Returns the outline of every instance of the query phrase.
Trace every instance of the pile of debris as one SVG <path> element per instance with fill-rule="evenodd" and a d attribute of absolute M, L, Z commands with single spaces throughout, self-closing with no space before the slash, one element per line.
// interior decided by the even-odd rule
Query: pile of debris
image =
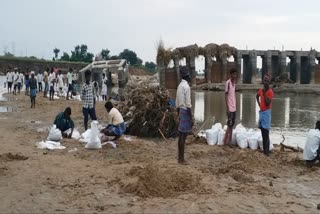
<path fill-rule="evenodd" d="M 117 107 L 122 114 L 124 118 L 128 125 L 128 134 L 137 136 L 142 137 L 160 137 L 161 135 L 159 129 L 163 132 L 164 136 L 169 137 L 173 137 L 177 132 L 177 116 L 175 108 L 170 106 L 170 96 L 168 90 L 165 89 L 158 86 L 154 87 L 143 83 L 139 86 L 128 86 L 126 95 L 124 101 L 118 103 Z"/>

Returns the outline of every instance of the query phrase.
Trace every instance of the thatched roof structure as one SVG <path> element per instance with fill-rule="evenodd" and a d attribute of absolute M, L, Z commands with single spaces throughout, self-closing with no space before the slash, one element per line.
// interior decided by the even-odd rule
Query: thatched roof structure
<path fill-rule="evenodd" d="M 230 46 L 227 44 L 223 44 L 219 46 L 219 51 L 217 52 L 219 52 L 218 56 L 221 60 L 222 59 L 225 57 L 227 57 L 227 58 L 231 56 L 236 55 L 236 50 L 235 48 Z"/>
<path fill-rule="evenodd" d="M 158 65 L 162 63 L 163 63 L 165 67 L 166 66 L 169 64 L 172 57 L 172 54 L 171 49 L 166 49 L 164 46 L 164 45 L 163 41 L 159 41 L 158 47 L 157 50 L 157 56 L 156 60 Z"/>
<path fill-rule="evenodd" d="M 199 46 L 198 48 L 197 44 L 196 44 L 188 46 L 176 48 L 179 52 L 180 53 L 179 58 L 182 59 L 184 57 L 188 58 L 197 57 L 199 54 Z"/>
<path fill-rule="evenodd" d="M 205 49 L 206 55 L 208 55 L 212 57 L 218 57 L 219 46 L 217 44 L 211 43 L 209 44 L 207 44 L 204 49 Z"/>

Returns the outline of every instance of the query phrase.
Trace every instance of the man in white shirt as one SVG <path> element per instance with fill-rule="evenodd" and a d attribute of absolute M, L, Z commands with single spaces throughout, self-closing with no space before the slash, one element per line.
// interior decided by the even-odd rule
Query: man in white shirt
<path fill-rule="evenodd" d="M 185 142 L 188 134 L 192 132 L 193 120 L 191 109 L 191 90 L 189 84 L 190 80 L 191 82 L 190 73 L 188 67 L 183 66 L 185 67 L 180 67 L 180 72 L 182 80 L 181 81 L 177 89 L 176 102 L 176 107 L 178 112 L 179 118 L 179 128 L 178 128 L 180 135 L 179 133 L 178 150 L 178 163 L 181 164 L 186 165 L 187 163 L 184 158 L 184 154 Z"/>
<path fill-rule="evenodd" d="M 72 84 L 73 79 L 72 74 L 73 71 L 72 68 L 69 68 L 69 70 L 67 74 L 68 89 L 66 99 L 69 100 L 69 91 L 71 94 L 71 96 L 70 96 L 72 100 L 73 85 Z"/>
<path fill-rule="evenodd" d="M 320 160 L 320 121 L 318 121 L 317 120 L 315 129 L 311 129 L 308 134 L 303 154 L 304 160 L 306 160 L 307 165 L 308 167 L 312 166 L 312 164 L 318 160 L 319 162 Z"/>
<path fill-rule="evenodd" d="M 53 102 L 54 98 L 54 86 L 56 82 L 56 77 L 54 71 L 53 73 L 53 69 L 51 69 L 51 72 L 48 78 L 49 84 L 49 98 L 50 102 L 52 100 Z"/>
<path fill-rule="evenodd" d="M 13 79 L 13 94 L 17 95 L 15 94 L 17 94 L 17 89 L 18 85 L 17 80 L 18 82 L 19 76 L 18 69 L 16 68 L 14 68 Z"/>
<path fill-rule="evenodd" d="M 42 74 L 40 70 L 37 75 L 38 88 L 38 92 L 41 92 L 42 90 L 43 75 Z"/>
<path fill-rule="evenodd" d="M 13 80 L 13 73 L 10 71 L 8 71 L 6 77 L 7 77 L 7 81 L 8 93 L 11 93 Z"/>
<path fill-rule="evenodd" d="M 108 125 L 105 129 L 101 130 L 101 133 L 103 133 L 107 136 L 114 136 L 116 137 L 112 140 L 116 140 L 118 139 L 123 135 L 126 130 L 126 126 L 124 122 L 123 118 L 121 114 L 118 110 L 119 109 L 114 108 L 112 103 L 109 100 L 107 103 L 106 101 L 105 107 L 108 113 L 107 115 L 108 121 Z"/>
<path fill-rule="evenodd" d="M 19 78 L 17 82 L 18 86 L 18 91 L 19 95 L 20 93 L 21 87 L 22 89 L 24 75 L 23 74 L 20 70 L 19 68 Z"/>

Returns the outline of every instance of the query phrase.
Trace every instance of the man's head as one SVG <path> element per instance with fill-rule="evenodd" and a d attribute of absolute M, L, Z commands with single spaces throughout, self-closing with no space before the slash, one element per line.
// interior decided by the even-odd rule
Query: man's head
<path fill-rule="evenodd" d="M 233 67 L 230 71 L 230 77 L 232 82 L 234 82 L 236 80 L 237 74 L 237 70 L 234 68 Z"/>
<path fill-rule="evenodd" d="M 269 88 L 270 80 L 271 79 L 269 75 L 267 73 L 265 76 L 264 74 L 263 83 L 263 84 L 265 88 Z"/>
<path fill-rule="evenodd" d="M 71 115 L 71 108 L 69 107 L 67 107 L 64 112 L 65 116 L 70 117 Z"/>
<path fill-rule="evenodd" d="M 190 82 L 191 81 L 190 74 L 189 70 L 187 66 L 181 66 L 180 68 L 180 72 L 181 78 L 187 81 L 188 82 Z"/>
<path fill-rule="evenodd" d="M 61 74 L 63 72 L 60 70 L 58 70 L 58 73 Z"/>
<path fill-rule="evenodd" d="M 112 105 L 111 101 L 107 101 L 105 104 L 105 107 L 108 113 L 110 112 L 113 107 L 113 103 Z"/>
<path fill-rule="evenodd" d="M 90 70 L 86 70 L 85 73 L 85 79 L 87 83 L 90 82 L 91 76 L 91 71 Z"/>
<path fill-rule="evenodd" d="M 73 69 L 71 68 L 69 68 L 69 72 L 72 73 L 73 71 Z"/>
<path fill-rule="evenodd" d="M 319 129 L 320 131 L 320 121 L 318 121 L 317 120 L 315 129 Z"/>
<path fill-rule="evenodd" d="M 34 72 L 31 73 L 31 78 L 34 78 Z"/>
<path fill-rule="evenodd" d="M 105 78 L 105 73 L 102 74 L 103 78 Z"/>
<path fill-rule="evenodd" d="M 49 72 L 49 67 L 47 67 L 46 71 Z"/>

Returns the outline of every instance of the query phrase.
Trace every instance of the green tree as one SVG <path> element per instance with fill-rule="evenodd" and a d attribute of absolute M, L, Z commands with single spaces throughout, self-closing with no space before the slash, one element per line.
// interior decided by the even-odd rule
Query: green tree
<path fill-rule="evenodd" d="M 151 62 L 145 62 L 145 67 L 150 70 L 154 71 L 156 68 L 157 67 L 155 63 Z"/>
<path fill-rule="evenodd" d="M 77 45 L 76 47 L 75 45 L 75 50 L 70 52 L 72 53 L 71 54 L 70 61 L 82 62 L 86 62 L 91 63 L 93 59 L 94 56 L 95 55 L 87 51 L 88 49 L 87 45 L 83 44 L 81 46 Z"/>
<path fill-rule="evenodd" d="M 55 57 L 56 60 L 58 57 L 58 55 L 60 51 L 58 48 L 54 48 L 53 50 Z"/>
<path fill-rule="evenodd" d="M 131 65 L 140 65 L 142 64 L 142 60 L 138 58 L 136 53 L 135 52 L 128 49 L 124 49 L 119 55 L 119 56 L 121 59 L 125 59 L 129 62 L 130 62 Z"/>
<path fill-rule="evenodd" d="M 110 50 L 106 49 L 102 49 L 101 51 L 101 55 L 104 60 L 109 60 L 110 59 L 110 55 L 108 54 L 110 54 Z"/>
<path fill-rule="evenodd" d="M 70 61 L 70 57 L 68 53 L 64 52 L 63 53 L 63 54 L 60 59 L 62 61 Z"/>

